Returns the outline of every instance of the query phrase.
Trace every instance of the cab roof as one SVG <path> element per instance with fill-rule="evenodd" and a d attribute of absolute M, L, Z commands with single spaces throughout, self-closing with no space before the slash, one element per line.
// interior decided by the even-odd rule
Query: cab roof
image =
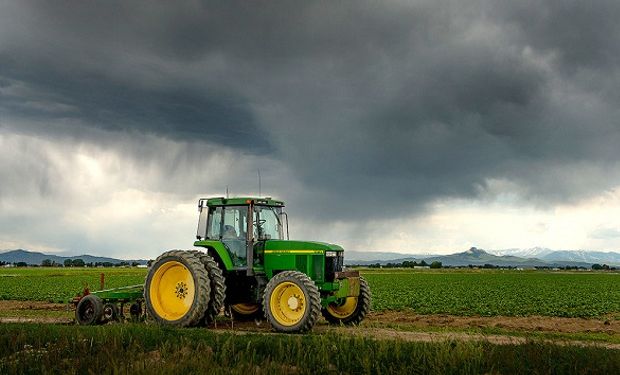
<path fill-rule="evenodd" d="M 199 206 L 230 206 L 247 205 L 251 203 L 262 205 L 278 207 L 283 207 L 285 202 L 281 201 L 275 200 L 270 197 L 234 197 L 230 198 L 218 197 L 212 197 L 210 198 L 201 198 L 199 201 Z"/>

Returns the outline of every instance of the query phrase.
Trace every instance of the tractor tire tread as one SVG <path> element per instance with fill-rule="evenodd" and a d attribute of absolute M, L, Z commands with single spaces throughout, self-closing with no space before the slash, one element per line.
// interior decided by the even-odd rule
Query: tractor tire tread
<path fill-rule="evenodd" d="M 206 253 L 196 250 L 191 251 L 198 257 L 208 273 L 210 281 L 210 300 L 207 308 L 203 316 L 203 324 L 207 325 L 213 322 L 220 313 L 224 304 L 226 293 L 225 277 L 222 271 L 213 257 Z"/>

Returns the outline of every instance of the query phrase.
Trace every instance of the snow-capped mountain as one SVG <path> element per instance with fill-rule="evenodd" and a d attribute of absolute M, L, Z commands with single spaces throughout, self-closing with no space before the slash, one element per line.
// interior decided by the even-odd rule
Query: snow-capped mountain
<path fill-rule="evenodd" d="M 524 249 L 517 248 L 498 250 L 487 250 L 487 252 L 500 256 L 516 256 L 524 258 L 536 258 L 543 259 L 541 258 L 555 251 L 547 248 L 535 247 L 534 248 Z"/>
<path fill-rule="evenodd" d="M 610 252 L 575 250 L 570 251 L 568 250 L 563 250 L 559 251 L 555 251 L 542 257 L 545 260 L 553 260 L 570 261 L 594 263 L 605 264 L 613 264 L 615 265 L 620 264 L 620 253 Z"/>
<path fill-rule="evenodd" d="M 526 258 L 535 258 L 547 261 L 577 262 L 594 263 L 613 265 L 620 265 L 620 253 L 612 252 L 591 251 L 583 250 L 554 250 L 546 248 L 536 247 L 528 249 L 516 249 L 494 250 L 489 250 L 488 252 L 499 256 L 508 255 Z"/>

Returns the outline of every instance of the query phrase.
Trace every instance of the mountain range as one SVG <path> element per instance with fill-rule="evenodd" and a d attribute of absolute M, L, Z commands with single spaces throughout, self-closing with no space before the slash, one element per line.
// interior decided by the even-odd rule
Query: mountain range
<path fill-rule="evenodd" d="M 86 263 L 102 263 L 107 262 L 115 264 L 126 262 L 130 264 L 135 262 L 139 264 L 147 264 L 148 260 L 141 259 L 137 260 L 127 260 L 89 255 L 69 256 L 62 256 L 50 254 L 45 254 L 40 252 L 36 252 L 20 249 L 12 250 L 0 253 L 0 262 L 14 263 L 23 262 L 27 263 L 29 265 L 41 265 L 42 261 L 47 259 L 58 264 L 64 264 L 64 261 L 68 259 L 74 260 L 75 259 L 81 259 Z"/>
<path fill-rule="evenodd" d="M 374 264 L 401 263 L 405 261 L 424 261 L 429 264 L 434 261 L 439 261 L 445 266 L 459 266 L 491 264 L 498 266 L 537 267 L 559 267 L 574 266 L 587 268 L 596 263 L 616 266 L 620 264 L 620 253 L 607 252 L 563 250 L 557 251 L 544 248 L 524 249 L 492 250 L 487 251 L 473 247 L 467 251 L 446 255 L 424 254 L 410 254 L 390 252 L 369 252 L 349 251 L 345 252 L 345 264 L 356 264 L 363 265 Z"/>
<path fill-rule="evenodd" d="M 527 258 L 536 258 L 548 261 L 566 261 L 579 262 L 620 265 L 620 253 L 595 251 L 577 250 L 553 250 L 546 248 L 534 247 L 536 248 L 524 249 L 488 250 L 490 253 L 500 256 L 509 255 Z"/>

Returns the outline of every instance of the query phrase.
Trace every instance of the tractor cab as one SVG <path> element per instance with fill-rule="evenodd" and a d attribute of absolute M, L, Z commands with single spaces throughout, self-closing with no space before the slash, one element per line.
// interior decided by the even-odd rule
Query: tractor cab
<path fill-rule="evenodd" d="M 259 258 L 263 253 L 265 246 L 265 241 L 272 240 L 285 240 L 285 231 L 286 215 L 282 210 L 284 203 L 267 198 L 260 199 L 252 198 L 212 198 L 200 200 L 198 206 L 200 214 L 197 235 L 197 240 L 212 241 L 219 241 L 225 248 L 235 269 L 247 269 L 251 274 L 255 264 L 259 268 L 262 263 Z"/>

